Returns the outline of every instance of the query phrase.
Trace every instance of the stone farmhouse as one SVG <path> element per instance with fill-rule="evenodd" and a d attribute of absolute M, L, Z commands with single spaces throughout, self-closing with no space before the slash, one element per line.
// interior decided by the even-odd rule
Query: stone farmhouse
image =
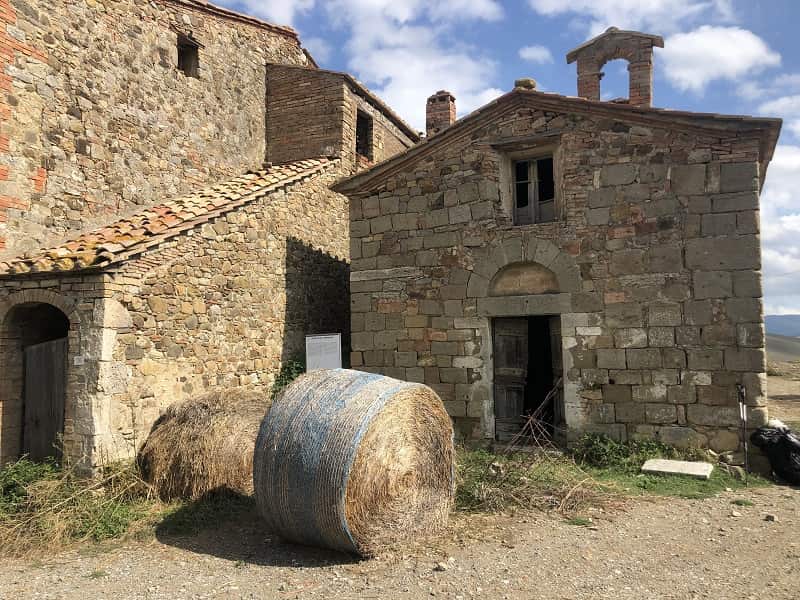
<path fill-rule="evenodd" d="M 579 98 L 540 93 L 532 80 L 519 80 L 514 90 L 456 123 L 455 98 L 444 90 L 428 98 L 428 134 L 424 140 L 355 78 L 318 68 L 293 31 L 198 0 L 0 0 L 0 465 L 25 453 L 37 459 L 59 452 L 90 467 L 134 453 L 165 406 L 215 388 L 270 384 L 283 363 L 302 349 L 306 334 L 343 332 L 353 367 L 429 384 L 443 397 L 463 439 L 506 440 L 520 430 L 523 415 L 534 411 L 567 441 L 588 430 L 620 437 L 645 436 L 725 450 L 737 447 L 738 389 L 745 389 L 753 426 L 766 420 L 758 208 L 760 191 L 780 129 L 780 121 L 652 109 L 652 54 L 661 37 L 612 29 L 567 55 L 577 66 Z M 600 102 L 601 67 L 615 57 L 628 60 L 632 86 L 627 101 Z"/>
<path fill-rule="evenodd" d="M 350 75 L 319 70 L 293 31 L 196 0 L 0 0 L 0 351 L 0 464 L 26 454 L 38 459 L 53 454 L 60 440 L 67 456 L 91 466 L 133 454 L 165 406 L 213 388 L 270 383 L 284 361 L 302 350 L 306 333 L 348 332 L 349 225 L 347 199 L 330 188 L 340 178 L 405 150 L 419 141 L 419 135 Z"/>
<path fill-rule="evenodd" d="M 475 440 L 507 440 L 520 431 L 525 413 L 537 413 L 542 424 L 569 441 L 584 432 L 601 432 L 619 439 L 647 437 L 678 445 L 696 444 L 720 451 L 738 448 L 739 390 L 746 392 L 751 427 L 761 426 L 767 418 L 758 198 L 781 128 L 781 120 L 653 109 L 653 47 L 664 46 L 661 37 L 611 29 L 567 54 L 567 63 L 577 63 L 579 98 L 539 92 L 533 79 L 519 80 L 512 91 L 456 122 L 452 94 L 440 91 L 428 101 L 428 138 L 410 149 L 334 187 L 350 198 L 352 366 L 430 385 L 442 396 L 461 436 Z M 626 101 L 599 101 L 603 64 L 619 57 L 629 62 L 630 92 Z M 552 388 L 555 400 L 542 404 Z"/>

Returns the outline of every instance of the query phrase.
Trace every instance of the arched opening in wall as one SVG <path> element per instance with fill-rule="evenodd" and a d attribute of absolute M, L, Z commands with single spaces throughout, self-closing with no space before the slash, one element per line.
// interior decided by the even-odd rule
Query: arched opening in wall
<path fill-rule="evenodd" d="M 600 92 L 602 101 L 621 101 L 628 102 L 630 90 L 629 62 L 624 59 L 609 60 L 602 68 L 603 76 L 600 82 Z"/>
<path fill-rule="evenodd" d="M 24 455 L 38 461 L 51 457 L 60 458 L 66 398 L 69 319 L 61 310 L 49 304 L 41 303 L 23 303 L 13 307 L 0 325 L 0 465 Z"/>
<path fill-rule="evenodd" d="M 538 433 L 557 443 L 564 442 L 565 425 L 563 401 L 560 384 L 563 374 L 561 330 L 561 315 L 544 313 L 497 317 L 492 320 L 495 432 L 496 442 L 506 443 L 518 436 L 530 418 L 534 418 Z M 500 270 L 490 282 L 489 296 L 531 296 L 560 293 L 556 273 L 536 262 L 524 262 L 509 265 Z"/>

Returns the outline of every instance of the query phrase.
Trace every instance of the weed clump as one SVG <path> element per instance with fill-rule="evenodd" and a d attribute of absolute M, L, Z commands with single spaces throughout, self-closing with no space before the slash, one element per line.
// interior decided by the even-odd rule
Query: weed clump
<path fill-rule="evenodd" d="M 592 478 L 569 456 L 554 450 L 539 449 L 534 452 L 515 452 L 499 455 L 483 450 L 473 450 L 461 449 L 458 454 L 457 471 L 456 508 L 463 511 L 479 511 L 494 512 L 514 508 L 533 508 L 543 510 L 554 510 L 567 515 L 572 515 L 585 508 L 603 503 L 605 499 L 602 490 L 592 484 Z"/>
<path fill-rule="evenodd" d="M 582 436 L 572 450 L 572 454 L 577 462 L 589 467 L 604 469 L 613 469 L 629 473 L 638 473 L 642 465 L 649 459 L 657 458 L 683 460 L 703 460 L 702 451 L 694 449 L 679 449 L 665 444 L 656 440 L 632 440 L 625 442 L 619 442 L 605 435 L 598 435 L 591 434 Z"/>
<path fill-rule="evenodd" d="M 297 378 L 306 371 L 305 358 L 301 355 L 296 355 L 291 358 L 282 364 L 280 371 L 273 384 L 271 391 L 271 396 L 273 400 L 277 397 L 279 393 Z"/>
<path fill-rule="evenodd" d="M 134 465 L 126 464 L 114 464 L 104 468 L 97 478 L 87 478 L 70 466 L 61 466 L 52 461 L 39 464 L 24 458 L 0 470 L 0 555 L 21 555 L 58 548 L 80 541 L 99 541 L 122 537 L 130 532 L 153 512 L 155 504 L 151 499 L 149 487 L 141 479 Z"/>

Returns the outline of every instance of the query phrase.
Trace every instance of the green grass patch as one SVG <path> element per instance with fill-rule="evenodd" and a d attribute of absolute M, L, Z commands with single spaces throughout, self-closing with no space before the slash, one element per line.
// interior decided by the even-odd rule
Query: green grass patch
<path fill-rule="evenodd" d="M 0 470 L 0 554 L 21 554 L 64 546 L 77 541 L 100 541 L 122 537 L 152 514 L 156 505 L 150 496 L 148 486 L 142 481 L 133 465 L 116 464 L 108 466 L 95 478 L 87 478 L 75 469 L 61 466 L 53 462 L 35 463 L 24 458 Z"/>
<path fill-rule="evenodd" d="M 754 506 L 754 503 L 750 500 L 742 498 L 732 500 L 732 504 L 743 507 L 749 507 Z"/>
<path fill-rule="evenodd" d="M 589 518 L 577 516 L 565 520 L 566 523 L 571 525 L 578 526 L 587 527 L 592 525 L 593 521 Z"/>
<path fill-rule="evenodd" d="M 655 495 L 697 499 L 708 498 L 728 489 L 738 490 L 748 486 L 762 486 L 768 484 L 763 478 L 750 474 L 744 482 L 736 478 L 723 469 L 716 467 L 707 481 L 683 476 L 643 474 L 639 470 L 646 460 L 657 458 L 696 461 L 706 461 L 706 454 L 700 449 L 678 449 L 653 440 L 618 442 L 605 436 L 587 435 L 578 442 L 572 452 L 576 460 L 596 481 L 612 490 L 617 490 L 627 495 Z"/>
<path fill-rule="evenodd" d="M 737 479 L 722 468 L 716 467 L 708 481 L 681 476 L 642 474 L 640 470 L 645 461 L 652 458 L 687 460 L 706 460 L 706 453 L 696 449 L 681 450 L 655 441 L 633 441 L 621 443 L 604 436 L 588 435 L 580 440 L 570 452 L 542 451 L 499 455 L 483 450 L 460 449 L 458 456 L 458 477 L 456 495 L 456 509 L 463 511 L 498 511 L 517 507 L 524 508 L 555 509 L 574 518 L 587 507 L 601 505 L 611 497 L 652 495 L 699 499 L 711 497 L 727 489 L 737 490 L 747 487 L 768 485 L 767 481 L 752 474 L 744 481 Z"/>
<path fill-rule="evenodd" d="M 110 575 L 104 570 L 99 569 L 91 572 L 85 577 L 93 580 L 105 578 Z"/>

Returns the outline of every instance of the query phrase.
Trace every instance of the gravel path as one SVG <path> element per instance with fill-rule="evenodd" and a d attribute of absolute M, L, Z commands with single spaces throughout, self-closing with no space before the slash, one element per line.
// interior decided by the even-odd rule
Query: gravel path
<path fill-rule="evenodd" d="M 663 599 L 794 598 L 800 588 L 800 490 L 772 487 L 725 494 L 707 501 L 664 499 L 631 501 L 627 508 L 610 515 L 597 514 L 591 527 L 576 526 L 540 513 L 519 517 L 459 517 L 449 532 L 427 546 L 406 549 L 407 554 L 357 563 L 337 554 L 290 546 L 268 538 L 256 521 L 239 523 L 189 539 L 156 540 L 118 547 L 99 554 L 96 549 L 66 553 L 42 562 L 5 561 L 0 572 L 0 599 L 57 598 L 87 600 L 97 598 L 352 598 L 436 598 Z M 747 498 L 753 506 L 738 506 L 732 500 Z"/>

